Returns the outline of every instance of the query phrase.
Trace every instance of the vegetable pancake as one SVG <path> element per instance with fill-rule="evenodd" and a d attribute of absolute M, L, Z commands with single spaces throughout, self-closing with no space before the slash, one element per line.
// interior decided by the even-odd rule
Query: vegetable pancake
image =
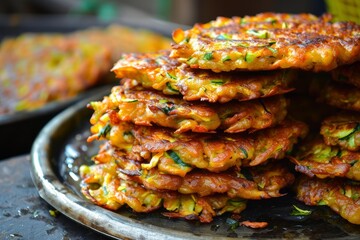
<path fill-rule="evenodd" d="M 150 163 L 156 165 L 159 160 L 178 163 L 182 166 L 186 166 L 184 173 L 190 171 L 192 167 L 207 169 L 214 172 L 223 171 L 233 166 L 255 166 L 265 162 L 269 159 L 281 159 L 292 150 L 293 145 L 297 142 L 299 138 L 304 137 L 307 133 L 307 127 L 304 123 L 292 120 L 286 120 L 274 127 L 252 133 L 226 134 L 190 133 L 175 134 L 171 129 L 154 127 L 140 126 L 125 122 L 119 122 L 116 117 L 110 116 L 113 114 L 117 115 L 116 111 L 109 112 L 109 116 L 99 121 L 91 127 L 92 136 L 87 139 L 90 141 L 97 139 L 104 139 L 109 141 L 113 145 L 128 152 L 133 159 L 147 159 Z"/>
<path fill-rule="evenodd" d="M 168 58 L 169 51 L 161 51 L 157 53 L 139 54 L 123 54 L 121 58 L 112 69 L 118 78 L 127 78 L 134 79 L 144 87 L 159 90 L 165 94 L 176 95 L 182 95 L 185 100 L 190 101 L 198 100 L 224 103 L 234 99 L 241 101 L 287 93 L 293 90 L 289 85 L 296 77 L 296 72 L 287 70 L 251 73 L 218 73 L 190 68 L 174 59 Z"/>
<path fill-rule="evenodd" d="M 294 175 L 290 173 L 286 164 L 277 163 L 254 167 L 241 169 L 231 169 L 225 172 L 217 173 L 210 172 L 203 170 L 194 170 L 183 176 L 169 174 L 154 166 L 150 166 L 139 161 L 129 159 L 126 153 L 106 143 L 101 148 L 98 154 L 94 158 L 94 162 L 102 164 L 110 164 L 114 161 L 118 167 L 118 173 L 121 178 L 139 183 L 148 189 L 160 191 L 177 191 L 183 194 L 191 194 L 195 193 L 201 196 L 206 196 L 221 193 L 227 194 L 230 198 L 239 197 L 245 199 L 262 199 L 282 196 L 280 190 L 294 182 Z"/>
<path fill-rule="evenodd" d="M 308 205 L 324 205 L 328 206 L 342 217 L 350 222 L 354 224 L 360 224 L 360 186 L 358 182 L 348 181 L 344 179 L 319 179 L 315 178 L 301 177 L 297 185 L 296 183 L 297 198 L 301 201 Z"/>
<path fill-rule="evenodd" d="M 162 49 L 169 49 L 171 40 L 148 30 L 135 29 L 118 25 L 111 25 L 105 28 L 93 28 L 65 34 L 44 34 L 26 33 L 17 37 L 4 39 L 0 46 L 0 114 L 12 113 L 17 111 L 38 109 L 50 101 L 67 99 L 95 85 L 106 81 L 113 80 L 113 76 L 109 77 L 109 69 L 123 52 L 135 52 L 156 51 Z"/>
<path fill-rule="evenodd" d="M 335 146 L 329 146 L 325 144 L 321 138 L 317 138 L 317 139 L 307 142 L 299 146 L 299 150 L 295 153 L 294 157 L 290 157 L 291 161 L 296 164 L 295 170 L 303 173 L 311 177 L 315 176 L 319 178 L 324 178 L 345 177 L 353 180 L 360 181 L 360 152 L 349 151 Z"/>
<path fill-rule="evenodd" d="M 288 103 L 284 97 L 280 96 L 243 102 L 230 102 L 226 104 L 212 104 L 200 102 L 187 102 L 179 98 L 166 96 L 158 92 L 152 91 L 130 89 L 126 89 L 122 86 L 114 86 L 109 96 L 105 96 L 103 100 L 91 102 L 89 106 L 95 111 L 90 121 L 94 125 L 100 119 L 106 118 L 110 111 L 114 111 L 118 114 L 111 114 L 112 121 L 130 121 L 138 125 L 151 126 L 154 124 L 159 126 L 168 127 L 176 129 L 176 134 L 187 131 L 200 132 L 212 132 L 218 128 L 230 133 L 242 132 L 248 130 L 253 131 L 273 126 L 281 122 L 286 116 Z"/>
<path fill-rule="evenodd" d="M 169 49 L 171 45 L 171 39 L 155 32 L 145 29 L 137 28 L 133 28 L 116 24 L 112 24 L 105 28 L 94 27 L 80 31 L 74 32 L 73 36 L 77 38 L 86 40 L 86 41 L 99 44 L 106 47 L 111 50 L 112 62 L 116 62 L 122 53 L 128 53 L 133 52 L 138 53 L 153 52 L 157 51 L 161 49 Z"/>
<path fill-rule="evenodd" d="M 347 111 L 343 111 L 337 114 L 327 117 L 322 123 L 320 132 L 324 140 L 327 145 L 335 146 L 339 146 L 342 148 L 352 151 L 360 151 L 360 113 Z"/>
<path fill-rule="evenodd" d="M 309 14 L 290 14 L 262 13 L 254 16 L 236 17 L 231 18 L 219 17 L 217 19 L 204 24 L 196 24 L 189 30 L 176 29 L 173 33 L 173 39 L 176 44 L 172 46 L 171 57 L 176 58 L 193 68 L 210 69 L 216 72 L 237 70 L 269 70 L 289 68 L 317 71 L 329 71 L 341 65 L 353 63 L 360 60 L 360 26 L 352 22 L 338 22 L 332 23 L 330 14 L 319 17 Z"/>
<path fill-rule="evenodd" d="M 111 65 L 111 52 L 106 47 L 58 34 L 24 34 L 16 38 L 5 39 L 1 44 L 0 51 L 0 114 L 11 113 L 23 110 L 31 110 L 39 108 L 51 101 L 65 99 L 67 99 L 92 86 L 100 82 L 102 77 L 106 74 Z"/>
<path fill-rule="evenodd" d="M 82 192 L 86 198 L 96 204 L 111 210 L 116 210 L 126 204 L 136 212 L 150 212 L 162 207 L 167 211 L 162 214 L 172 218 L 184 218 L 190 220 L 199 219 L 200 222 L 211 222 L 213 218 L 226 212 L 239 213 L 245 209 L 246 205 L 246 201 L 238 198 L 230 198 L 224 194 L 201 197 L 196 194 L 182 194 L 172 191 L 158 191 L 146 189 L 141 185 L 131 181 L 122 179 L 116 174 L 117 170 L 117 165 L 114 162 L 106 164 L 100 164 L 89 166 L 81 166 L 80 171 L 82 182 Z"/>

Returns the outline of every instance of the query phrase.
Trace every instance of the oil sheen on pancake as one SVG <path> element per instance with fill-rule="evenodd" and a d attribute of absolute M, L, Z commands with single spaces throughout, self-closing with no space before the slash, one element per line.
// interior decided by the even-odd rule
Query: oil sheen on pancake
<path fill-rule="evenodd" d="M 178 162 L 180 166 L 188 166 L 184 170 L 183 175 L 194 167 L 215 172 L 223 171 L 234 166 L 255 166 L 263 163 L 271 159 L 281 159 L 292 150 L 293 146 L 298 140 L 306 135 L 308 130 L 307 125 L 301 122 L 293 120 L 286 120 L 277 126 L 252 133 L 227 134 L 187 133 L 177 134 L 171 129 L 167 128 L 140 126 L 127 122 L 113 122 L 111 117 L 107 120 L 103 121 L 99 121 L 91 127 L 91 135 L 87 141 L 99 140 L 103 139 L 108 141 L 113 145 L 131 154 L 133 159 L 147 159 L 154 164 L 160 161 Z"/>
<path fill-rule="evenodd" d="M 170 59 L 168 51 L 161 51 L 156 53 L 138 54 L 124 54 L 112 69 L 118 78 L 125 78 L 136 79 L 135 83 L 128 82 L 127 84 L 139 84 L 146 88 L 151 88 L 161 91 L 165 94 L 172 95 L 179 95 L 188 101 L 200 100 L 204 101 L 224 103 L 234 99 L 241 101 L 258 98 L 262 98 L 285 93 L 292 91 L 291 83 L 295 80 L 297 75 L 296 71 L 283 70 L 277 71 L 237 73 L 238 72 L 224 73 L 217 73 L 196 69 L 192 69 L 186 65 L 179 63 L 177 59 Z"/>
<path fill-rule="evenodd" d="M 254 16 L 236 17 L 229 18 L 221 17 L 204 24 L 196 24 L 189 30 L 176 29 L 173 33 L 173 39 L 176 44 L 172 46 L 172 51 L 170 56 L 178 59 L 193 68 L 210 69 L 216 72 L 238 70 L 269 70 L 289 68 L 295 68 L 310 71 L 329 71 L 339 66 L 352 63 L 360 60 L 360 26 L 353 22 L 333 22 L 330 14 L 319 17 L 309 14 L 292 14 L 262 13 Z"/>
<path fill-rule="evenodd" d="M 97 101 L 91 102 L 89 106 L 95 111 L 90 121 L 93 125 L 98 121 L 103 121 L 111 116 L 112 121 L 127 121 L 132 122 L 137 125 L 150 126 L 154 125 L 173 128 L 176 133 L 189 131 L 198 132 L 213 132 L 218 129 L 231 133 L 243 132 L 247 130 L 254 131 L 274 126 L 279 123 L 286 117 L 288 102 L 283 96 L 275 96 L 270 98 L 258 99 L 243 102 L 233 101 L 226 104 L 212 104 L 201 102 L 188 102 L 180 98 L 168 96 L 155 91 L 139 89 L 127 89 L 123 86 L 117 86 L 112 88 L 111 94 L 104 97 L 102 101 Z"/>

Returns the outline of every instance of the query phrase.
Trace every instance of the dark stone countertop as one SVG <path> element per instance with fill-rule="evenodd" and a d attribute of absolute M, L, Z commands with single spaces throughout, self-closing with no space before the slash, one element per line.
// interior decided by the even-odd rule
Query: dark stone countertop
<path fill-rule="evenodd" d="M 7 240 L 29 239 L 40 240 L 44 239 L 49 240 L 74 240 L 72 239 L 81 240 L 101 240 L 109 238 L 88 228 L 83 226 L 58 212 L 54 217 L 50 213 L 56 210 L 39 197 L 37 190 L 32 181 L 30 171 L 30 155 L 24 155 L 0 161 L 0 187 L 1 191 L 0 196 L 0 239 Z"/>

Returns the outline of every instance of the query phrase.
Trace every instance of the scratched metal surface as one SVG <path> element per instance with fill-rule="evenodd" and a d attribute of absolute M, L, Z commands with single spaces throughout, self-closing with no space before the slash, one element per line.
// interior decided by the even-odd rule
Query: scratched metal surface
<path fill-rule="evenodd" d="M 21 156 L 12 158 L 0 162 L 0 187 L 1 191 L 0 196 L 0 240 L 18 240 L 22 239 L 37 240 L 68 240 L 72 239 L 83 240 L 105 240 L 110 238 L 87 228 L 59 213 L 56 217 L 51 216 L 50 211 L 55 209 L 42 199 L 40 197 L 32 181 L 30 174 L 30 159 L 29 155 L 23 155 Z"/>

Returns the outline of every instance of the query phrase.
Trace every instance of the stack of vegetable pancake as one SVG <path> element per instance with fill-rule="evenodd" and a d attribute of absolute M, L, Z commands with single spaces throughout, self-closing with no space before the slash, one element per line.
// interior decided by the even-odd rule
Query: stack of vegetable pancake
<path fill-rule="evenodd" d="M 94 111 L 90 121 L 92 125 L 89 140 L 105 140 L 94 160 L 95 165 L 81 167 L 84 195 L 96 204 L 115 210 L 126 204 L 138 212 L 148 212 L 162 207 L 165 216 L 176 218 L 198 219 L 202 222 L 209 222 L 216 216 L 226 212 L 239 213 L 245 208 L 247 199 L 257 200 L 283 196 L 283 190 L 294 182 L 294 177 L 285 159 L 299 139 L 305 137 L 308 131 L 305 123 L 287 117 L 288 100 L 286 94 L 294 90 L 292 83 L 297 80 L 297 70 L 320 71 L 329 71 L 340 65 L 349 64 L 360 59 L 359 28 L 349 23 L 331 23 L 328 15 L 320 18 L 307 14 L 295 15 L 267 13 L 254 16 L 226 18 L 221 17 L 206 24 L 197 24 L 191 29 L 185 31 L 178 29 L 173 32 L 174 43 L 171 49 L 154 53 L 140 54 L 123 54 L 112 70 L 121 81 L 120 85 L 113 88 L 111 94 L 100 101 L 91 102 L 89 105 Z M 337 34 L 339 30 L 345 30 L 344 36 Z"/>
<path fill-rule="evenodd" d="M 306 175 L 300 178 L 296 186 L 299 199 L 310 205 L 327 205 L 351 223 L 360 224 L 360 113 L 360 109 L 357 105 L 360 100 L 359 78 L 360 74 L 359 70 L 360 62 L 354 64 L 343 66 L 334 70 L 326 76 L 325 82 L 321 86 L 323 91 L 317 91 L 318 96 L 318 100 L 339 109 L 336 113 L 326 116 L 321 123 L 319 134 L 315 136 L 311 136 L 312 139 L 301 145 L 292 160 L 296 165 L 295 169 L 300 172 Z"/>

